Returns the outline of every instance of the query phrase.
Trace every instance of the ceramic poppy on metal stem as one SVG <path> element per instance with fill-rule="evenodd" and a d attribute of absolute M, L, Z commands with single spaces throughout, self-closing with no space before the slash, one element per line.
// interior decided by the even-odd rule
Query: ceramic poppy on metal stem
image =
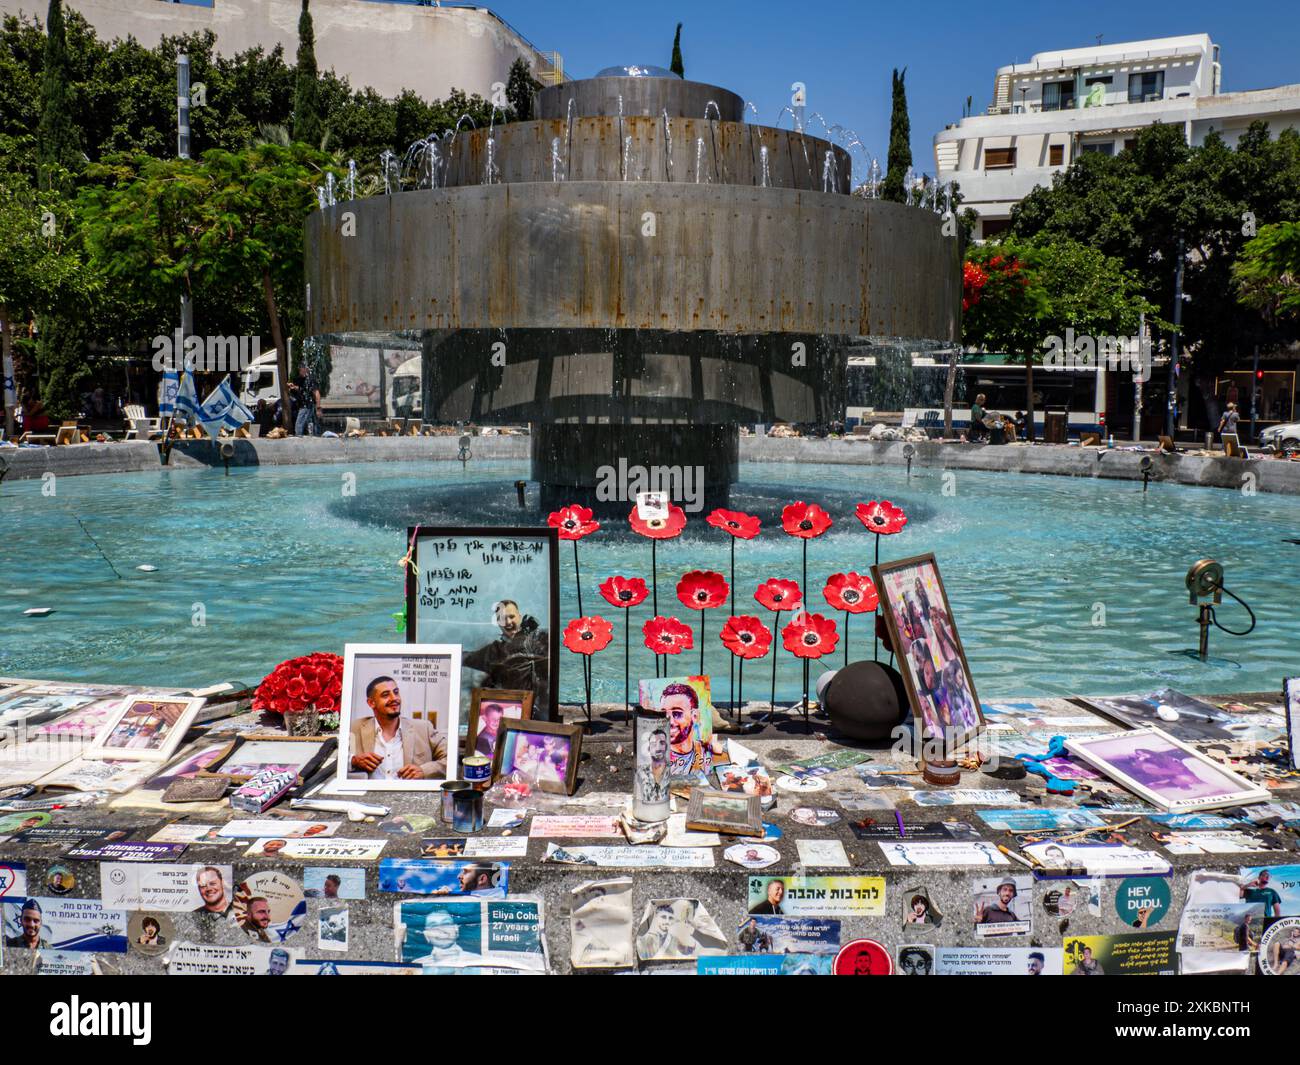
<path fill-rule="evenodd" d="M 711 512 L 706 519 L 709 524 L 728 533 L 730 537 L 730 614 L 734 617 L 736 613 L 735 594 L 735 547 L 737 539 L 751 540 L 760 532 L 761 522 L 758 517 L 739 512 L 719 508 Z M 733 711 L 736 704 L 735 677 L 736 659 L 733 655 L 731 674 L 731 687 L 730 692 Z"/>
<path fill-rule="evenodd" d="M 659 540 L 673 539 L 680 535 L 686 524 L 686 516 L 682 508 L 665 500 L 644 500 L 640 496 L 629 515 L 629 525 L 636 534 L 650 539 L 652 551 L 652 612 L 658 617 L 657 568 L 657 544 Z"/>
<path fill-rule="evenodd" d="M 844 646 L 844 664 L 848 666 L 848 641 L 849 619 L 851 614 L 875 611 L 878 605 L 879 599 L 875 586 L 869 577 L 852 572 L 844 574 L 838 573 L 831 576 L 823 590 L 823 597 L 832 608 L 843 611 L 845 615 Z"/>
<path fill-rule="evenodd" d="M 583 615 L 581 579 L 578 551 L 578 541 L 600 529 L 600 524 L 593 520 L 593 511 L 589 508 L 574 504 L 570 504 L 550 514 L 547 521 L 548 526 L 556 529 L 560 540 L 572 541 L 575 570 L 575 580 L 578 614 Z"/>
<path fill-rule="evenodd" d="M 721 574 L 710 571 L 692 571 L 685 574 L 677 584 L 676 593 L 680 602 L 689 609 L 696 610 L 700 612 L 700 674 L 704 675 L 705 611 L 721 606 L 727 601 L 729 586 L 726 580 Z"/>
<path fill-rule="evenodd" d="M 591 656 L 607 647 L 613 636 L 613 625 L 601 616 L 575 618 L 569 622 L 564 632 L 563 641 L 565 646 L 569 651 L 582 656 L 585 688 L 587 725 L 590 726 L 592 720 L 591 701 Z"/>
<path fill-rule="evenodd" d="M 693 647 L 693 634 L 691 628 L 674 617 L 665 617 L 656 615 L 645 623 L 642 630 L 646 647 L 656 655 L 656 671 L 660 664 L 660 656 L 664 656 L 664 668 L 666 672 L 666 656 L 678 654 Z"/>
<path fill-rule="evenodd" d="M 643 579 L 634 577 L 630 578 L 616 575 L 608 578 L 598 586 L 599 593 L 611 605 L 624 611 L 625 623 L 625 700 L 629 717 L 632 712 L 630 701 L 630 610 L 645 600 L 650 593 Z"/>
<path fill-rule="evenodd" d="M 808 699 L 809 661 L 819 659 L 834 651 L 839 639 L 834 621 L 820 614 L 798 611 L 792 621 L 782 630 L 783 646 L 803 662 L 804 686 L 802 709 L 806 727 L 810 729 Z"/>
<path fill-rule="evenodd" d="M 769 652 L 772 640 L 772 632 L 755 616 L 733 616 L 725 623 L 720 633 L 720 639 L 730 652 L 739 668 L 739 685 L 736 704 L 737 708 L 743 707 L 743 668 L 745 660 L 761 658 Z M 743 725 L 743 712 L 738 710 L 742 719 Z"/>
<path fill-rule="evenodd" d="M 784 610 L 795 610 L 802 606 L 803 598 L 799 585 L 793 581 L 775 578 L 771 578 L 758 587 L 754 597 L 764 607 L 776 613 L 774 628 L 780 625 L 780 613 Z M 777 655 L 773 653 L 770 703 L 769 713 L 775 712 L 775 696 Z"/>
<path fill-rule="evenodd" d="M 903 509 L 894 505 L 889 500 L 868 502 L 858 504 L 855 511 L 856 515 L 866 528 L 875 535 L 875 566 L 880 565 L 880 538 L 884 535 L 893 535 L 902 531 L 908 520 L 907 516 Z M 873 660 L 878 660 L 879 639 L 877 635 L 873 652 Z"/>
<path fill-rule="evenodd" d="M 799 501 L 785 507 L 782 512 L 782 526 L 786 534 L 800 538 L 802 542 L 802 571 L 801 588 L 808 588 L 807 567 L 807 551 L 808 541 L 825 533 L 832 526 L 832 520 L 827 512 L 816 504 L 809 504 Z M 807 658 L 803 662 L 803 685 L 804 689 L 803 708 L 805 719 L 807 721 L 807 692 L 809 684 L 809 670 Z"/>

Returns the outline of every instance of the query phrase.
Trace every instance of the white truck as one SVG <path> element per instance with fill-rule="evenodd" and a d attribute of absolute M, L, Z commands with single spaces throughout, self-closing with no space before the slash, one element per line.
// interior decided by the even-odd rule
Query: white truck
<path fill-rule="evenodd" d="M 328 394 L 323 396 L 321 413 L 324 419 L 341 419 L 349 416 L 370 419 L 420 418 L 422 411 L 422 355 L 407 349 L 357 347 L 331 344 L 331 371 Z M 241 375 L 240 400 L 252 410 L 261 398 L 272 405 L 281 397 L 276 351 L 260 355 Z"/>

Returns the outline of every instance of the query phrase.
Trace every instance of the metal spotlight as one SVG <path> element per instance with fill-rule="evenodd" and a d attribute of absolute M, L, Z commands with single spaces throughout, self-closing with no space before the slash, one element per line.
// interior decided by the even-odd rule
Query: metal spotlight
<path fill-rule="evenodd" d="M 1200 629 L 1198 655 L 1203 660 L 1207 659 L 1209 628 L 1213 625 L 1229 635 L 1240 636 L 1248 635 L 1256 627 L 1256 617 L 1247 603 L 1223 585 L 1223 565 L 1212 559 L 1202 559 L 1193 564 L 1188 572 L 1185 580 L 1189 593 L 1189 603 L 1199 607 L 1198 622 Z M 1214 607 L 1222 603 L 1222 594 L 1227 594 L 1245 609 L 1250 618 L 1250 625 L 1244 630 L 1234 630 L 1227 628 L 1217 621 Z M 1207 598 L 1210 602 L 1200 602 Z"/>
<path fill-rule="evenodd" d="M 1141 472 L 1143 480 L 1143 487 L 1144 493 L 1147 491 L 1152 467 L 1152 461 L 1149 455 L 1143 455 L 1139 462 L 1139 468 Z"/>
<path fill-rule="evenodd" d="M 234 457 L 235 449 L 233 442 L 229 441 L 223 441 L 219 447 L 219 453 L 222 459 L 225 470 L 225 475 L 229 476 L 229 467 L 230 459 Z"/>
<path fill-rule="evenodd" d="M 911 442 L 905 444 L 902 452 L 906 462 L 907 472 L 907 478 L 910 483 L 910 478 L 912 462 L 915 452 L 915 447 Z"/>

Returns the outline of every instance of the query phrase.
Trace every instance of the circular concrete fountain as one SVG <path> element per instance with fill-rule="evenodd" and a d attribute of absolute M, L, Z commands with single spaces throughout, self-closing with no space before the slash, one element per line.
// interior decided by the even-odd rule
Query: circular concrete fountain
<path fill-rule="evenodd" d="M 802 132 L 745 124 L 741 99 L 723 89 L 675 78 L 613 75 L 546 88 L 539 95 L 537 120 L 431 138 L 407 154 L 408 181 L 427 186 L 330 206 L 310 217 L 307 229 L 308 334 L 348 343 L 394 338 L 423 352 L 424 421 L 533 425 L 533 474 L 549 499 L 593 499 L 603 471 L 619 464 L 702 466 L 708 499 L 722 503 L 736 476 L 738 426 L 756 423 L 832 424 L 842 420 L 845 349 L 870 337 L 956 341 L 961 278 L 958 243 L 934 212 L 851 195 L 850 156 L 840 147 Z"/>

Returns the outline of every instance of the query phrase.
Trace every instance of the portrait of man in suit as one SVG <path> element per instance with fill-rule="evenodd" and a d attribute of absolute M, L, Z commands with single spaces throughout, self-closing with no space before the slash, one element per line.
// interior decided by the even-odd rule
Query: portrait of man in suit
<path fill-rule="evenodd" d="M 381 675 L 370 680 L 365 689 L 365 700 L 372 714 L 355 719 L 350 727 L 349 764 L 348 778 L 379 780 L 423 780 L 444 778 L 447 767 L 446 737 L 423 719 L 402 716 L 402 697 L 399 685 L 391 676 Z"/>

